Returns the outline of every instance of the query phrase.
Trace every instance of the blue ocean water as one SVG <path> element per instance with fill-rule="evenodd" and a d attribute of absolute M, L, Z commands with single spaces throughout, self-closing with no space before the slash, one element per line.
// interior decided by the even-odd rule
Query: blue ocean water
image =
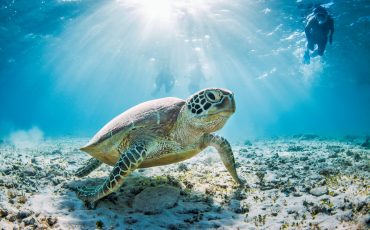
<path fill-rule="evenodd" d="M 309 0 L 288 1 L 268 0 L 255 1 L 239 0 L 196 0 L 192 1 L 170 0 L 112 0 L 108 1 L 96 0 L 3 0 L 0 4 L 0 137 L 5 138 L 17 130 L 38 130 L 46 136 L 91 136 L 113 117 L 138 103 L 156 98 L 171 96 L 186 98 L 197 90 L 208 87 L 222 87 L 232 90 L 236 96 L 237 111 L 221 132 L 234 141 L 244 140 L 248 138 L 307 133 L 336 136 L 350 135 L 369 135 L 370 128 L 370 2 L 366 0 L 317 1 Z M 304 27 L 314 4 L 323 4 L 335 20 L 334 44 L 328 45 L 324 57 L 313 59 L 310 65 L 301 64 L 305 45 Z"/>

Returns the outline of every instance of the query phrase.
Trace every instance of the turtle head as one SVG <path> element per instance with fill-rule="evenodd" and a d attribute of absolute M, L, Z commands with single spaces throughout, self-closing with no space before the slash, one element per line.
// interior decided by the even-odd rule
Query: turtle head
<path fill-rule="evenodd" d="M 186 102 L 186 117 L 188 117 L 189 123 L 192 127 L 197 128 L 206 133 L 214 132 L 222 128 L 225 124 L 228 118 L 234 113 L 236 108 L 235 103 L 234 96 L 232 92 L 225 89 L 217 88 L 207 88 L 196 93 L 189 97 Z"/>

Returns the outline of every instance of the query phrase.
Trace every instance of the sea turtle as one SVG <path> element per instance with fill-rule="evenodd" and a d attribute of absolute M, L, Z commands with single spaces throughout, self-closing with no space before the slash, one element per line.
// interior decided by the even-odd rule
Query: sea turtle
<path fill-rule="evenodd" d="M 81 150 L 86 152 L 93 157 L 84 166 L 77 170 L 76 175 L 80 177 L 87 175 L 103 163 L 114 166 L 108 178 L 100 186 L 78 188 L 77 195 L 88 204 L 94 206 L 96 201 L 118 190 L 127 176 L 136 169 L 171 164 L 185 160 L 196 155 L 208 146 L 212 146 L 217 149 L 223 163 L 233 178 L 237 183 L 242 184 L 236 172 L 234 156 L 230 145 L 226 139 L 212 133 L 222 128 L 228 119 L 235 111 L 235 102 L 233 93 L 225 89 L 217 88 L 207 88 L 192 95 L 186 101 L 178 98 L 170 97 L 148 101 L 133 107 L 114 118 L 101 129 Z"/>

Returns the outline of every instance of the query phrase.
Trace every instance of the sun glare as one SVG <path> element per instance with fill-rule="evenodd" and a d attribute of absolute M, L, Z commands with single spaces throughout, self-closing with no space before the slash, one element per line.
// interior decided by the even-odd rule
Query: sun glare
<path fill-rule="evenodd" d="M 277 45 L 285 48 L 288 41 L 281 40 L 280 27 L 274 21 L 270 22 L 263 10 L 254 8 L 253 1 L 231 0 L 117 0 L 107 2 L 70 24 L 61 36 L 50 46 L 50 50 L 45 57 L 50 68 L 58 78 L 57 85 L 58 89 L 72 93 L 83 87 L 85 95 L 94 95 L 99 92 L 98 97 L 111 109 L 119 109 L 120 103 L 115 103 L 117 98 L 128 98 L 140 88 L 142 97 L 148 99 L 153 97 L 160 70 L 167 66 L 175 79 L 171 94 L 184 97 L 200 88 L 218 86 L 222 87 L 237 88 L 236 93 L 248 92 L 248 97 L 240 98 L 240 104 L 251 105 L 257 102 L 261 113 L 269 114 L 269 109 L 277 105 L 290 105 L 295 101 L 306 96 L 304 88 L 311 85 L 302 83 L 299 78 L 284 75 L 287 70 L 292 69 L 292 55 L 284 48 L 284 56 L 269 52 Z M 79 97 L 81 104 L 92 101 L 88 98 Z M 288 92 L 296 97 L 288 96 L 286 88 L 292 89 Z"/>
<path fill-rule="evenodd" d="M 164 20 L 169 19 L 173 9 L 172 6 L 172 1 L 168 0 L 155 0 L 157 1 L 149 0 L 143 0 L 141 1 L 137 1 L 138 5 L 142 8 L 144 15 L 151 18 L 155 18 L 164 19 Z"/>
<path fill-rule="evenodd" d="M 119 3 L 124 6 L 129 8 L 134 9 L 134 11 L 138 13 L 141 20 L 147 20 L 152 21 L 157 23 L 159 22 L 163 24 L 167 24 L 172 21 L 174 20 L 174 16 L 175 10 L 173 6 L 173 1 L 169 0 L 119 0 Z"/>
<path fill-rule="evenodd" d="M 210 6 L 214 6 L 219 4 L 224 1 L 196 0 L 118 0 L 119 4 L 128 8 L 133 9 L 140 14 L 141 19 L 144 20 L 144 19 L 153 21 L 153 22 L 166 24 L 170 23 L 174 23 L 178 20 L 184 15 L 201 16 L 203 11 L 203 15 L 207 15 L 207 10 Z"/>

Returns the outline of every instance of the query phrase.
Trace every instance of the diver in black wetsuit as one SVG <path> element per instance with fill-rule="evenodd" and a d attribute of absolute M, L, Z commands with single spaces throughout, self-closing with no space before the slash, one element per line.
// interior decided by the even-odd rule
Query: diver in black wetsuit
<path fill-rule="evenodd" d="M 334 21 L 325 8 L 321 6 L 319 6 L 314 9 L 313 13 L 313 17 L 309 20 L 305 28 L 305 32 L 307 40 L 307 49 L 304 56 L 304 63 L 308 65 L 310 61 L 310 57 L 315 57 L 318 55 L 322 56 L 325 50 L 326 45 L 328 40 L 328 34 L 329 36 L 329 43 L 332 44 L 334 29 Z M 314 51 L 311 56 L 309 50 Z M 315 51 L 315 45 L 317 45 L 317 49 Z"/>

